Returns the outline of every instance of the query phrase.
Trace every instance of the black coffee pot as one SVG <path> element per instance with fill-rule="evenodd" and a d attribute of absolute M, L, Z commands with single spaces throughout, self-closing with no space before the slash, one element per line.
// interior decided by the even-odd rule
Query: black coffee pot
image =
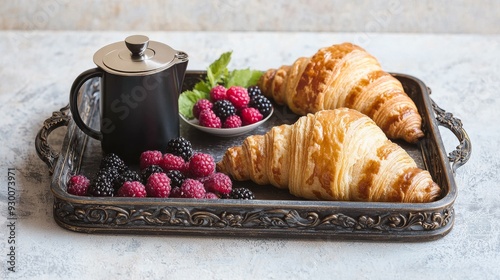
<path fill-rule="evenodd" d="M 182 89 L 182 85 L 188 62 L 188 55 L 159 42 L 150 41 L 148 37 L 140 35 L 126 37 L 124 42 L 113 43 L 98 50 L 93 57 L 94 62 L 98 67 L 86 71 L 80 74 L 73 83 L 70 94 L 70 109 L 75 123 L 84 133 L 100 141 L 104 153 L 115 153 L 129 163 L 137 163 L 141 153 L 147 150 L 164 150 L 169 140 L 179 136 L 179 122 L 178 97 Z M 100 77 L 100 131 L 90 128 L 81 118 L 78 109 L 78 98 L 79 90 L 86 81 L 95 77 Z"/>

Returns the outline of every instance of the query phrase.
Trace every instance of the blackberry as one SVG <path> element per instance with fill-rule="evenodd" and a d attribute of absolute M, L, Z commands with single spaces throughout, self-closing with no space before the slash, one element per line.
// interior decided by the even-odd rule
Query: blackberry
<path fill-rule="evenodd" d="M 121 172 L 125 170 L 127 168 L 125 162 L 117 155 L 113 153 L 112 153 L 105 155 L 101 160 L 100 165 L 100 169 L 104 169 L 113 168 Z"/>
<path fill-rule="evenodd" d="M 272 108 L 272 104 L 270 100 L 264 96 L 262 95 L 257 95 L 253 97 L 252 96 L 250 103 L 250 107 L 252 107 L 258 109 L 261 114 L 265 117 L 269 115 L 271 112 Z"/>
<path fill-rule="evenodd" d="M 166 175 L 170 178 L 172 187 L 180 187 L 185 179 L 186 179 L 186 177 L 181 171 L 177 170 L 170 170 L 166 172 Z"/>
<path fill-rule="evenodd" d="M 98 173 L 98 174 L 92 181 L 88 190 L 89 195 L 98 197 L 113 196 L 115 191 L 113 187 L 113 182 L 110 177 L 108 177 L 106 173 Z"/>
<path fill-rule="evenodd" d="M 125 182 L 133 181 L 137 181 L 142 182 L 141 177 L 137 172 L 129 169 L 127 169 L 116 178 L 113 182 L 114 189 L 116 190 L 120 189 Z"/>
<path fill-rule="evenodd" d="M 181 136 L 178 137 L 173 139 L 172 139 L 167 143 L 166 152 L 167 153 L 169 153 L 182 157 L 187 163 L 193 154 L 193 149 L 191 143 L 186 139 Z"/>
<path fill-rule="evenodd" d="M 262 92 L 259 86 L 255 85 L 256 86 L 251 86 L 247 88 L 247 90 L 248 94 L 251 98 L 255 96 L 262 95 Z"/>
<path fill-rule="evenodd" d="M 214 111 L 215 115 L 224 120 L 228 117 L 236 114 L 236 109 L 232 103 L 228 100 L 219 100 L 214 103 L 212 110 Z"/>
<path fill-rule="evenodd" d="M 255 199 L 255 197 L 253 193 L 250 189 L 241 187 L 239 188 L 233 188 L 227 198 L 236 199 L 250 200 Z"/>
<path fill-rule="evenodd" d="M 106 177 L 112 182 L 113 182 L 119 177 L 121 173 L 115 168 L 103 168 L 99 169 L 95 177 L 105 176 Z"/>
<path fill-rule="evenodd" d="M 147 181 L 151 174 L 158 173 L 163 173 L 164 171 L 160 166 L 156 165 L 151 165 L 141 171 L 142 182 L 146 185 Z"/>

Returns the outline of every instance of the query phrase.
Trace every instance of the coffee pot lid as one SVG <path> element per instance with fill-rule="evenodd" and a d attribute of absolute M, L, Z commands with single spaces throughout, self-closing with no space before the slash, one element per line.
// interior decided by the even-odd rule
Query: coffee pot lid
<path fill-rule="evenodd" d="M 114 43 L 106 46 L 97 51 L 94 55 L 93 59 L 95 64 L 107 72 L 120 75 L 138 76 L 156 73 L 168 68 L 175 64 L 174 59 L 186 54 L 177 51 L 162 43 L 154 41 L 150 41 L 148 37 L 143 35 L 135 35 L 127 37 L 124 41 Z"/>

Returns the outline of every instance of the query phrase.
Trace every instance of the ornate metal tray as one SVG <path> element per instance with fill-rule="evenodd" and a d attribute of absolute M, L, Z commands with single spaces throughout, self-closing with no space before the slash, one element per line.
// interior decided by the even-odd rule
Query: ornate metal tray
<path fill-rule="evenodd" d="M 256 196 L 256 200 L 237 200 L 223 199 L 215 200 L 135 198 L 109 197 L 81 197 L 70 195 L 66 192 L 66 183 L 71 175 L 82 172 L 90 174 L 96 172 L 101 156 L 100 143 L 88 137 L 73 123 L 67 106 L 55 112 L 45 121 L 36 138 L 36 150 L 41 159 L 47 163 L 52 179 L 50 188 L 54 196 L 53 214 L 55 221 L 62 227 L 76 232 L 97 233 L 165 234 L 255 237 L 308 238 L 334 240 L 346 239 L 388 241 L 421 241 L 437 239 L 444 236 L 452 229 L 455 216 L 453 205 L 457 194 L 457 188 L 453 176 L 456 169 L 468 161 L 471 151 L 471 144 L 460 120 L 437 106 L 429 97 L 430 91 L 421 80 L 402 74 L 392 74 L 403 83 L 406 91 L 415 102 L 423 118 L 423 128 L 426 136 L 415 146 L 398 141 L 410 154 L 421 168 L 429 170 L 434 180 L 444 189 L 443 196 L 435 202 L 422 204 L 322 201 L 303 200 L 271 186 L 257 186 L 250 182 L 235 182 L 234 184 L 251 188 Z M 219 161 L 227 147 L 240 144 L 247 135 L 231 138 L 221 138 L 207 135 L 181 122 L 181 135 L 190 140 L 196 150 L 210 153 Z M 99 80 L 91 80 L 82 89 L 80 111 L 85 122 L 94 127 L 98 127 L 99 117 Z M 284 107 L 275 107 L 274 114 L 268 122 L 251 133 L 264 133 L 273 126 L 285 123 L 292 123 L 299 117 Z M 444 149 L 438 126 L 443 126 L 451 130 L 459 140 L 458 148 L 447 155 Z M 53 130 L 62 126 L 68 126 L 60 153 L 56 152 L 49 146 L 48 137 Z M 191 88 L 206 73 L 201 71 L 187 71 L 184 88 Z"/>

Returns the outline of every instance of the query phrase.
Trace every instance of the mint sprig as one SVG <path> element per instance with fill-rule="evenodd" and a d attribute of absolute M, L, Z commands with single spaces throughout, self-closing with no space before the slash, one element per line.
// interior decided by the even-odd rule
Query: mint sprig
<path fill-rule="evenodd" d="M 231 71 L 227 77 L 227 82 L 226 80 L 225 86 L 228 88 L 232 86 L 239 86 L 247 88 L 250 86 L 257 84 L 257 83 L 260 78 L 262 74 L 262 72 L 248 69 L 244 69 L 240 70 L 235 70 Z"/>
<path fill-rule="evenodd" d="M 210 90 L 217 85 L 222 85 L 228 88 L 232 86 L 239 86 L 247 88 L 248 87 L 256 84 L 262 75 L 261 71 L 246 69 L 235 70 L 229 71 L 227 67 L 230 63 L 232 52 L 225 52 L 207 68 L 207 74 L 206 79 L 196 83 L 193 89 L 185 91 L 179 96 L 179 110 L 182 115 L 187 118 L 190 119 L 194 118 L 192 111 L 192 109 L 198 100 L 203 98 L 208 99 L 210 98 Z"/>
<path fill-rule="evenodd" d="M 207 72 L 207 80 L 209 84 L 210 88 L 209 90 L 214 87 L 218 84 L 223 82 L 223 78 L 226 76 L 228 71 L 227 66 L 231 60 L 231 56 L 232 52 L 225 52 L 215 61 L 208 67 Z"/>

